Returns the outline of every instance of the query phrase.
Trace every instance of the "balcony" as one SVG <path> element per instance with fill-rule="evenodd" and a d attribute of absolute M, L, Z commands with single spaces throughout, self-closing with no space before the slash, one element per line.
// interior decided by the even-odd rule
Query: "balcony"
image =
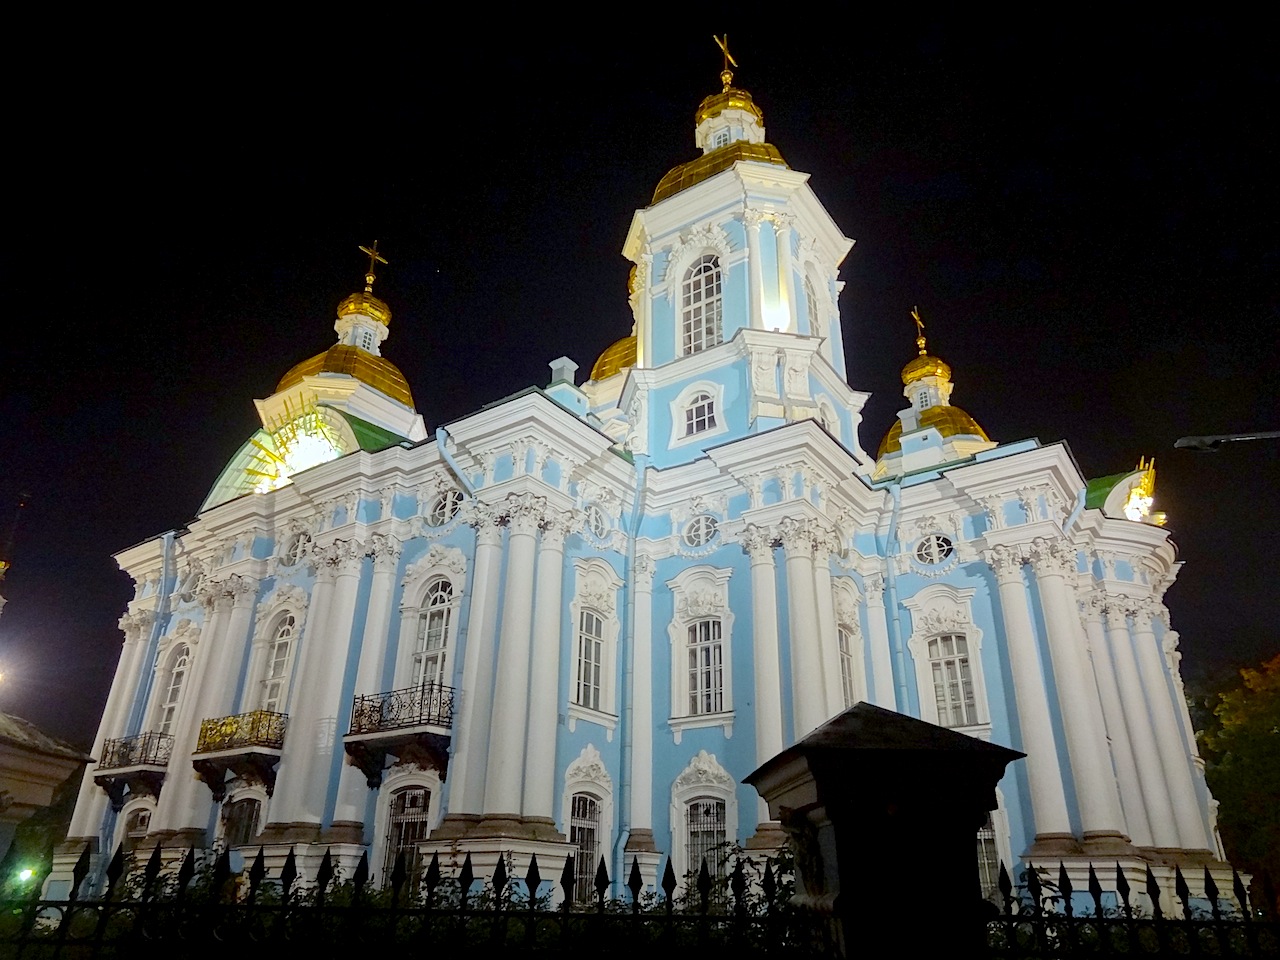
<path fill-rule="evenodd" d="M 94 776 L 94 782 L 105 790 L 116 813 L 123 808 L 127 789 L 130 796 L 146 795 L 158 798 L 173 748 L 173 737 L 166 734 L 150 732 L 128 737 L 104 740 L 101 758 Z"/>
<path fill-rule="evenodd" d="M 392 691 L 356 697 L 353 704 L 350 730 L 344 738 L 344 747 L 352 763 L 363 772 L 371 790 L 380 787 L 387 756 L 393 756 L 401 760 L 412 760 L 439 770 L 442 780 L 446 771 L 455 700 L 455 689 L 437 682 Z"/>
<path fill-rule="evenodd" d="M 215 799 L 220 802 L 225 796 L 226 773 L 263 784 L 269 797 L 274 792 L 276 766 L 279 762 L 288 719 L 286 714 L 259 710 L 237 715 L 207 719 L 202 722 L 193 762 L 197 776 L 208 785 Z"/>

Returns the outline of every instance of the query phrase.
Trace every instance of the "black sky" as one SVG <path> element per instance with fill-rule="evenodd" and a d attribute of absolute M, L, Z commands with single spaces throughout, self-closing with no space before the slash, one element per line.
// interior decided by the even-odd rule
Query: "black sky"
<path fill-rule="evenodd" d="M 1280 226 L 1276 61 L 1260 25 L 1217 18 L 1116 23 L 918 18 L 874 25 L 839 12 L 795 34 L 735 9 L 722 20 L 670 17 L 679 32 L 637 21 L 556 40 L 553 15 L 519 24 L 304 22 L 285 24 L 116 22 L 81 24 L 74 38 L 43 24 L 10 59 L 3 278 L 8 308 L 0 358 L 0 517 L 23 488 L 31 489 L 0 616 L 1 708 L 87 746 L 121 646 L 116 623 L 131 592 L 110 554 L 191 519 L 223 465 L 257 423 L 253 406 L 291 365 L 330 345 L 335 304 L 361 282 L 357 245 L 377 238 L 390 259 L 377 288 L 394 312 L 385 354 L 404 370 L 429 427 L 532 383 L 547 382 L 547 361 L 566 353 L 588 369 L 601 349 L 630 330 L 621 247 L 630 219 L 668 168 L 693 157 L 692 113 L 718 86 L 713 31 L 728 28 L 743 84 L 763 108 L 769 137 L 857 244 L 842 267 L 845 341 L 852 385 L 870 392 L 861 441 L 873 451 L 902 403 L 898 369 L 912 354 L 912 304 L 930 321 L 930 346 L 953 366 L 957 401 L 998 441 L 1066 439 L 1087 477 L 1118 472 L 1156 454 L 1158 498 L 1187 567 L 1168 595 L 1192 687 L 1280 651 L 1271 596 L 1277 576 L 1276 444 L 1241 444 L 1213 457 L 1173 451 L 1179 435 L 1277 428 Z"/>

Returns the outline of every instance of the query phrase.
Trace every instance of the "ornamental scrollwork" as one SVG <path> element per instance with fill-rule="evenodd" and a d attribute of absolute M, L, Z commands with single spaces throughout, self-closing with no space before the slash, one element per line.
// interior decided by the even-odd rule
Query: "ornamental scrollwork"
<path fill-rule="evenodd" d="M 703 749 L 699 751 L 676 779 L 673 786 L 676 791 L 691 787 L 704 787 L 708 786 L 732 788 L 734 780 L 719 763 L 716 756 Z"/>

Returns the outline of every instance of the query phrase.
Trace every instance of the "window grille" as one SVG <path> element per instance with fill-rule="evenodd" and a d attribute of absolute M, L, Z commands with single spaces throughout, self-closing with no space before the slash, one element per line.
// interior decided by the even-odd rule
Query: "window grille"
<path fill-rule="evenodd" d="M 585 524 L 590 533 L 598 539 L 602 539 L 608 534 L 608 521 L 602 509 L 593 503 L 586 507 L 585 514 Z"/>
<path fill-rule="evenodd" d="M 404 852 L 406 873 L 411 887 L 418 878 L 421 867 L 421 855 L 417 845 L 426 839 L 429 829 L 430 790 L 425 787 L 409 787 L 396 791 L 391 797 L 388 821 L 388 830 L 384 868 L 384 882 L 388 884 L 398 856 Z"/>
<path fill-rule="evenodd" d="M 705 797 L 695 799 L 689 803 L 686 809 L 687 831 L 686 849 L 688 854 L 687 866 L 689 871 L 696 880 L 704 860 L 713 880 L 724 877 L 726 833 L 726 809 L 724 801 Z"/>
<path fill-rule="evenodd" d="M 686 545 L 692 547 L 704 546 L 709 543 L 715 538 L 718 528 L 718 521 L 712 516 L 705 514 L 694 517 L 686 526 L 683 535 L 683 539 Z"/>
<path fill-rule="evenodd" d="M 721 273 L 718 258 L 713 255 L 702 256 L 686 273 L 681 287 L 681 308 L 683 354 L 687 355 L 707 349 L 720 343 L 722 338 L 722 292 Z"/>
<path fill-rule="evenodd" d="M 600 856 L 600 802 L 589 794 L 577 793 L 571 798 L 570 841 L 576 848 L 575 857 L 575 882 L 574 898 L 577 903 L 590 904 L 594 898 L 594 878 Z"/>
<path fill-rule="evenodd" d="M 856 700 L 855 687 L 855 671 L 856 665 L 854 660 L 851 630 L 841 623 L 838 627 L 838 640 L 841 671 L 843 703 L 846 709 L 852 706 Z"/>
<path fill-rule="evenodd" d="M 989 812 L 985 824 L 977 831 L 977 859 L 981 891 L 984 899 L 994 899 L 998 897 L 1000 860 L 997 848 L 994 824 L 991 814 Z"/>
<path fill-rule="evenodd" d="M 263 683 L 261 709 L 272 712 L 283 712 L 283 707 L 287 694 L 287 673 L 293 636 L 296 623 L 295 618 L 290 614 L 282 618 L 277 626 L 273 640 L 268 651 Z"/>
<path fill-rule="evenodd" d="M 453 588 L 447 580 L 435 579 L 428 587 L 427 610 L 420 613 L 411 686 L 445 682 L 448 634 L 452 613 Z"/>
<path fill-rule="evenodd" d="M 694 715 L 715 713 L 723 711 L 723 672 L 722 627 L 720 619 L 704 619 L 691 624 L 688 629 L 688 676 L 689 714 Z"/>
<path fill-rule="evenodd" d="M 693 397 L 685 411 L 686 418 L 685 431 L 685 437 L 716 428 L 716 417 L 714 400 L 708 393 L 699 393 Z"/>
<path fill-rule="evenodd" d="M 455 491 L 448 491 L 436 497 L 426 518 L 428 525 L 438 527 L 448 524 L 458 512 L 463 499 L 462 493 Z"/>
<path fill-rule="evenodd" d="M 949 558 L 955 550 L 949 537 L 938 534 L 933 534 L 922 539 L 917 545 L 915 551 L 915 556 L 918 562 L 930 565 L 941 564 Z"/>
<path fill-rule="evenodd" d="M 583 610 L 579 619 L 577 677 L 575 703 L 596 710 L 601 709 L 602 674 L 604 623 L 601 618 L 593 612 Z"/>
<path fill-rule="evenodd" d="M 966 639 L 963 635 L 943 635 L 928 640 L 928 658 L 930 662 L 939 725 L 952 727 L 976 724 L 978 720 Z"/>
<path fill-rule="evenodd" d="M 258 833 L 261 804 L 258 799 L 246 798 L 231 803 L 227 806 L 224 814 L 225 818 L 224 838 L 227 846 L 232 847 L 249 844 Z"/>
<path fill-rule="evenodd" d="M 728 130 L 719 130 L 713 135 L 712 142 L 712 149 L 718 149 L 728 145 L 730 141 L 730 135 Z"/>

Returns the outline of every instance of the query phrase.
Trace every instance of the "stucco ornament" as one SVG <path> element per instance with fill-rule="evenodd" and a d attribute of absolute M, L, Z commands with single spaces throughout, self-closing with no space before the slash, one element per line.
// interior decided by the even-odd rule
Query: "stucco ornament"
<path fill-rule="evenodd" d="M 698 752 L 677 778 L 673 785 L 676 790 L 697 786 L 733 787 L 733 779 L 719 763 L 716 756 L 703 749 Z"/>

